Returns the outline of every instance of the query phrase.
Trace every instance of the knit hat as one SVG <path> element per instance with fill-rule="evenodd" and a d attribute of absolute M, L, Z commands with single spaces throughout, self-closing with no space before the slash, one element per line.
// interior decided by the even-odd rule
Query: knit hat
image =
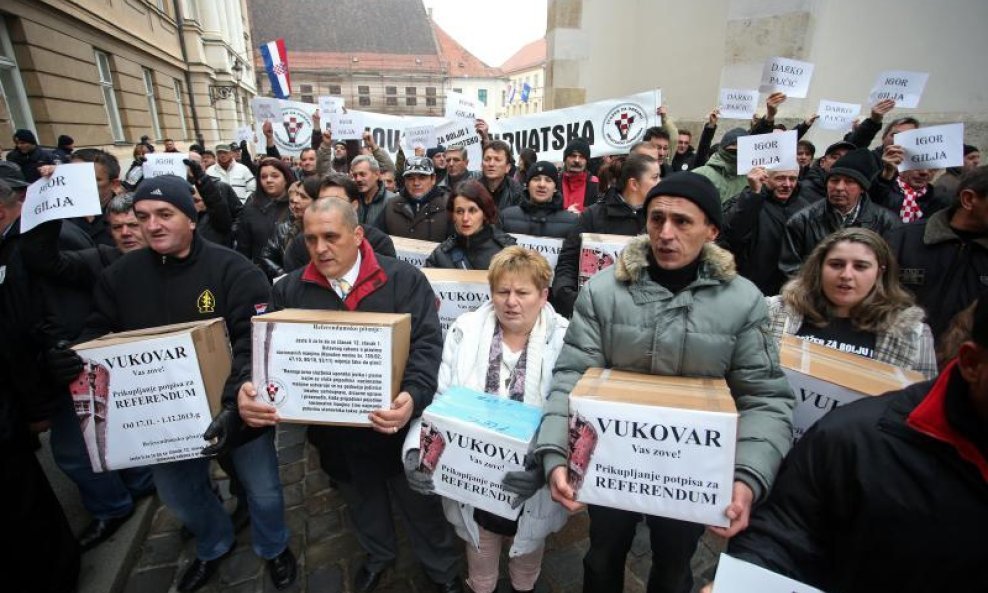
<path fill-rule="evenodd" d="M 981 151 L 975 145 L 963 144 L 963 155 L 966 156 L 972 153 Z"/>
<path fill-rule="evenodd" d="M 445 147 L 441 145 L 436 146 L 438 147 L 427 149 L 426 154 L 427 158 L 433 159 L 437 154 L 445 152 Z"/>
<path fill-rule="evenodd" d="M 26 182 L 21 168 L 16 164 L 10 161 L 0 161 L 0 179 L 13 189 L 28 187 L 30 184 Z"/>
<path fill-rule="evenodd" d="M 850 142 L 846 141 L 839 141 L 835 143 L 828 146 L 824 154 L 828 156 L 839 150 L 844 149 L 848 151 L 854 150 L 858 147 L 856 145 Z"/>
<path fill-rule="evenodd" d="M 74 139 L 67 135 L 59 135 L 57 142 L 57 147 L 66 147 L 74 145 Z"/>
<path fill-rule="evenodd" d="M 36 138 L 34 134 L 31 130 L 25 129 L 17 129 L 14 134 L 13 137 L 15 141 L 25 142 L 30 144 L 37 145 L 38 143 Z"/>
<path fill-rule="evenodd" d="M 590 144 L 585 140 L 581 138 L 577 138 L 568 143 L 564 151 L 564 159 L 574 152 L 582 154 L 588 161 L 591 157 Z"/>
<path fill-rule="evenodd" d="M 183 213 L 192 221 L 198 221 L 198 216 L 194 203 L 190 183 L 185 179 L 175 175 L 161 175 L 161 176 L 145 179 L 137 186 L 133 199 L 135 205 L 142 200 L 157 200 L 169 203 Z"/>
<path fill-rule="evenodd" d="M 643 207 L 643 211 L 647 212 L 650 200 L 659 196 L 666 196 L 684 198 L 694 203 L 705 213 L 709 223 L 720 229 L 723 223 L 722 207 L 719 192 L 708 178 L 693 172 L 686 171 L 671 174 L 648 192 Z"/>
<path fill-rule="evenodd" d="M 430 176 L 435 174 L 434 167 L 431 159 L 427 157 L 411 157 L 406 160 L 405 169 L 402 175 L 404 177 L 414 174 L 421 175 L 428 175 Z"/>
<path fill-rule="evenodd" d="M 726 149 L 732 145 L 736 146 L 738 137 L 748 136 L 748 132 L 742 128 L 734 128 L 725 133 L 719 144 L 721 148 Z"/>
<path fill-rule="evenodd" d="M 847 153 L 832 165 L 827 177 L 828 181 L 835 176 L 844 176 L 852 179 L 867 191 L 870 187 L 872 178 L 879 172 L 874 155 L 867 148 L 858 148 Z"/>
<path fill-rule="evenodd" d="M 541 175 L 547 176 L 551 178 L 558 187 L 559 183 L 558 171 L 553 163 L 546 161 L 539 161 L 531 166 L 526 173 L 526 185 L 535 177 Z"/>

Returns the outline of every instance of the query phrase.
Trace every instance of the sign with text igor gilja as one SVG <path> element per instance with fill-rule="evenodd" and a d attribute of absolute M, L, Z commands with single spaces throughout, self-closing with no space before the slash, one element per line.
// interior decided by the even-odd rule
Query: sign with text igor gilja
<path fill-rule="evenodd" d="M 288 309 L 252 318 L 252 379 L 259 399 L 277 408 L 279 417 L 285 422 L 370 426 L 369 413 L 390 407 L 392 399 L 397 395 L 408 356 L 411 325 L 411 315 L 341 311 Z"/>
<path fill-rule="evenodd" d="M 452 91 L 447 91 L 445 99 L 446 103 L 445 110 L 445 118 L 453 120 L 469 120 L 471 124 L 477 117 L 478 109 L 476 101 L 467 98 L 464 94 Z"/>
<path fill-rule="evenodd" d="M 451 326 L 460 315 L 475 310 L 490 299 L 490 287 L 486 270 L 443 269 L 437 268 L 423 268 L 422 272 L 429 281 L 438 301 L 438 313 L 444 336 Z"/>
<path fill-rule="evenodd" d="M 208 443 L 202 438 L 215 413 L 219 411 L 223 388 L 231 370 L 231 352 L 225 323 L 221 318 L 111 334 L 76 346 L 75 350 L 84 361 L 84 371 L 70 384 L 69 389 L 93 469 L 97 472 L 197 458 Z"/>
<path fill-rule="evenodd" d="M 724 88 L 720 90 L 719 111 L 719 117 L 726 119 L 736 119 L 749 120 L 754 117 L 757 107 L 759 97 L 759 93 L 757 89 L 732 89 Z"/>
<path fill-rule="evenodd" d="M 77 217 L 99 215 L 102 211 L 93 163 L 58 164 L 50 177 L 43 177 L 31 184 L 27 189 L 20 220 L 20 232 L 26 232 L 44 222 Z"/>
<path fill-rule="evenodd" d="M 725 512 L 732 498 L 738 414 L 725 380 L 648 375 L 604 369 L 588 369 L 570 394 L 568 479 L 580 502 L 722 527 L 730 524 Z"/>
<path fill-rule="evenodd" d="M 713 593 L 824 593 L 818 589 L 758 566 L 721 553 L 713 586 Z"/>
<path fill-rule="evenodd" d="M 936 169 L 961 166 L 964 158 L 963 151 L 964 123 L 942 125 L 925 127 L 906 131 L 895 134 L 893 142 L 903 148 L 905 155 L 903 160 L 898 167 L 899 171 L 926 169 Z"/>
<path fill-rule="evenodd" d="M 165 153 L 147 153 L 142 168 L 144 179 L 165 175 L 172 175 L 184 178 L 187 176 L 186 166 L 183 161 L 189 158 L 188 153 Z"/>
<path fill-rule="evenodd" d="M 929 77 L 928 73 L 905 71 L 881 71 L 873 86 L 868 100 L 873 104 L 886 99 L 894 99 L 897 108 L 917 108 Z"/>
<path fill-rule="evenodd" d="M 783 92 L 790 98 L 806 98 L 814 69 L 814 64 L 782 57 L 775 57 L 767 60 L 763 68 L 762 77 L 759 91 L 765 93 Z"/>
<path fill-rule="evenodd" d="M 737 139 L 737 175 L 745 175 L 756 167 L 761 166 L 768 170 L 798 170 L 799 166 L 796 158 L 798 135 L 796 130 L 790 130 L 785 132 L 742 136 Z"/>
<path fill-rule="evenodd" d="M 334 141 L 341 140 L 361 140 L 365 129 L 365 123 L 363 115 L 359 112 L 354 111 L 350 111 L 346 113 L 339 112 L 330 114 L 330 127 Z"/>

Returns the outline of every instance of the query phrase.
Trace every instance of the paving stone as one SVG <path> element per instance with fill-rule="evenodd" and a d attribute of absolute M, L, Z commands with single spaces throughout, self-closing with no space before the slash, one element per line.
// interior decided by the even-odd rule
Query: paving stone
<path fill-rule="evenodd" d="M 301 481 L 305 474 L 305 461 L 298 461 L 296 462 L 280 466 L 279 471 L 282 484 L 290 484 Z"/>
<path fill-rule="evenodd" d="M 225 585 L 238 584 L 250 579 L 256 578 L 262 570 L 264 564 L 262 560 L 255 555 L 252 550 L 246 549 L 235 551 L 231 556 L 227 558 L 220 564 L 218 572 L 220 584 Z"/>
<path fill-rule="evenodd" d="M 216 588 L 221 593 L 257 593 L 258 585 L 255 578 L 241 583 L 230 586 L 224 586 L 221 584 Z"/>
<path fill-rule="evenodd" d="M 353 562 L 358 559 L 362 562 L 364 553 L 354 535 L 348 532 L 313 543 L 308 543 L 304 553 L 305 565 L 309 567 L 316 567 L 337 565 L 341 562 Z"/>
<path fill-rule="evenodd" d="M 306 475 L 304 481 L 304 490 L 306 496 L 311 496 L 322 493 L 330 488 L 330 478 L 322 471 L 318 469 L 317 470 Z"/>
<path fill-rule="evenodd" d="M 311 516 L 323 515 L 337 509 L 340 504 L 336 497 L 329 491 L 325 491 L 319 494 L 310 496 L 305 499 L 304 505 L 307 512 Z"/>
<path fill-rule="evenodd" d="M 278 452 L 279 463 L 287 464 L 304 461 L 303 457 L 305 450 L 305 445 L 302 443 L 280 449 Z"/>
<path fill-rule="evenodd" d="M 309 591 L 323 593 L 341 593 L 345 590 L 344 586 L 343 571 L 337 566 L 320 566 L 306 575 L 306 586 Z"/>
<path fill-rule="evenodd" d="M 158 508 L 152 521 L 150 533 L 153 534 L 165 533 L 173 531 L 178 531 L 181 527 L 181 522 L 163 505 Z"/>
<path fill-rule="evenodd" d="M 151 536 L 144 542 L 140 559 L 138 565 L 140 567 L 145 567 L 165 565 L 176 565 L 184 544 L 178 531 L 173 531 L 162 535 Z"/>
<path fill-rule="evenodd" d="M 283 485 L 284 504 L 286 508 L 290 508 L 298 506 L 304 503 L 305 499 L 303 487 L 303 483 L 295 483 Z"/>
<path fill-rule="evenodd" d="M 139 570 L 132 572 L 123 593 L 166 593 L 170 588 L 175 578 L 176 570 L 175 565 L 144 570 Z"/>
<path fill-rule="evenodd" d="M 342 523 L 340 520 L 338 510 L 321 515 L 309 517 L 306 523 L 306 527 L 305 532 L 308 542 L 312 543 L 333 535 L 340 534 L 342 527 Z"/>
<path fill-rule="evenodd" d="M 280 424 L 277 429 L 277 445 L 279 449 L 286 448 L 305 443 L 307 431 L 307 427 L 303 425 L 293 424 Z"/>

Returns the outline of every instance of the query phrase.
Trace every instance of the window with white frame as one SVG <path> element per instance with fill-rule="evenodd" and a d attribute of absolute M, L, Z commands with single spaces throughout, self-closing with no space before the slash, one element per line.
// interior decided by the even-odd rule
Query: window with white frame
<path fill-rule="evenodd" d="M 11 126 L 10 135 L 16 129 L 27 129 L 35 131 L 35 127 L 18 67 L 16 61 L 6 22 L 0 13 L 0 117 L 6 117 L 10 119 Z"/>
<path fill-rule="evenodd" d="M 184 94 L 183 85 L 181 81 L 177 79 L 173 79 L 174 83 L 175 100 L 176 100 L 178 118 L 182 134 L 182 139 L 189 139 L 186 121 L 184 104 L 183 100 Z"/>
<path fill-rule="evenodd" d="M 99 76 L 99 82 L 102 93 L 113 140 L 116 142 L 122 142 L 126 140 L 124 133 L 114 89 L 109 57 L 106 53 L 96 50 L 95 53 Z"/>
<path fill-rule="evenodd" d="M 153 72 L 147 68 L 142 68 L 146 95 L 153 134 L 153 138 L 159 140 L 163 137 L 161 131 L 160 121 L 156 101 L 153 77 Z"/>

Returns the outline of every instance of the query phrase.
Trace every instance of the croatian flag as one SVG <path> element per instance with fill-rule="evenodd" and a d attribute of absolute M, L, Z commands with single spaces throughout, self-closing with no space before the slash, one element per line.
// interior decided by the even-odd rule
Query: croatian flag
<path fill-rule="evenodd" d="M 291 93 L 287 54 L 283 38 L 266 43 L 260 47 L 261 53 L 273 92 L 278 99 L 288 99 Z"/>
<path fill-rule="evenodd" d="M 521 102 L 527 103 L 529 99 L 530 93 L 532 88 L 527 82 L 523 84 L 521 95 Z"/>

